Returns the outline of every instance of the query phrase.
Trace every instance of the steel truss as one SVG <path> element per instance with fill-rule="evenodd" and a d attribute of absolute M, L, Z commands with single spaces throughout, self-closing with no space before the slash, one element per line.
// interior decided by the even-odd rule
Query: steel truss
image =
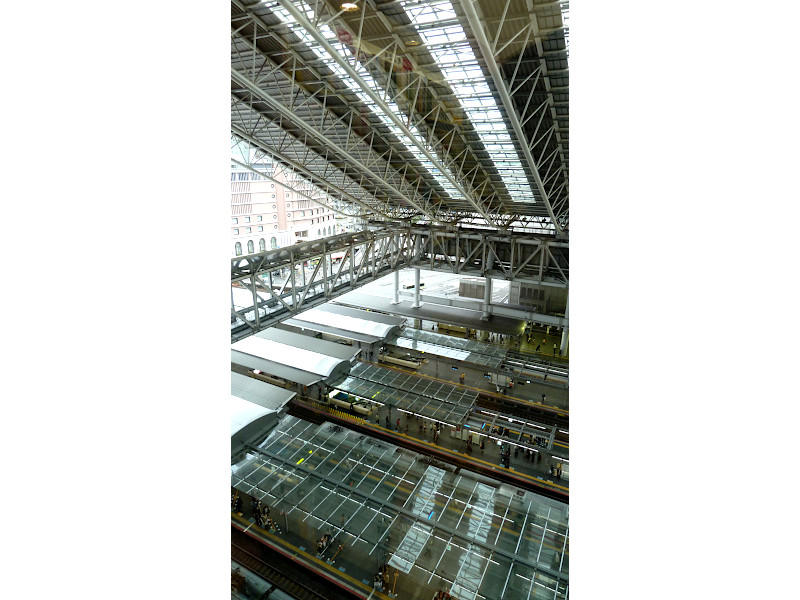
<path fill-rule="evenodd" d="M 232 0 L 231 38 L 232 132 L 236 138 L 264 151 L 335 199 L 358 205 L 363 212 L 390 220 L 421 217 L 432 223 L 473 222 L 505 227 L 510 217 L 523 222 L 548 217 L 548 226 L 563 229 L 566 200 L 562 199 L 567 173 L 550 153 L 537 163 L 541 171 L 541 195 L 561 203 L 546 211 L 541 203 L 518 202 L 505 186 L 502 162 L 495 167 L 469 118 L 438 69 L 435 61 L 423 46 L 412 47 L 425 25 L 416 28 L 396 16 L 397 7 L 368 1 L 358 16 L 337 12 L 320 0 L 278 0 L 274 4 Z M 560 135 L 544 118 L 542 135 L 534 135 L 533 155 Z M 277 15 L 284 10 L 293 21 Z M 339 41 L 328 39 L 334 29 Z"/>
<path fill-rule="evenodd" d="M 409 153 L 397 150 L 397 142 L 381 121 L 369 114 L 369 110 L 351 93 L 349 98 L 344 98 L 343 83 L 318 58 L 300 54 L 306 45 L 290 31 L 267 24 L 255 14 L 249 13 L 243 18 L 248 22 L 246 30 L 238 19 L 232 23 L 232 133 L 270 154 L 295 170 L 302 170 L 318 187 L 345 201 L 357 203 L 378 214 L 397 214 L 396 206 L 412 208 L 415 213 L 434 219 L 430 197 L 438 184 L 429 176 L 425 177 L 418 172 L 423 170 Z M 267 38 L 280 43 L 284 50 L 278 54 L 269 54 L 259 48 L 259 41 Z"/>
<path fill-rule="evenodd" d="M 532 183 L 539 191 L 556 228 L 560 232 L 567 228 L 569 219 L 568 133 L 568 80 L 566 38 L 569 29 L 564 25 L 562 11 L 568 10 L 568 2 L 528 3 L 528 14 L 523 18 L 511 19 L 508 13 L 510 2 L 492 4 L 475 0 L 459 0 L 460 7 L 469 25 L 474 42 L 479 47 L 484 68 L 491 77 L 524 158 Z"/>
<path fill-rule="evenodd" d="M 237 305 L 232 289 L 232 339 L 236 340 L 266 328 L 292 316 L 359 287 L 399 268 L 410 266 L 416 242 L 416 236 L 409 231 L 383 231 L 367 231 L 340 235 L 318 241 L 307 242 L 288 247 L 232 259 L 232 287 L 249 290 L 248 298 L 252 299 L 248 306 Z M 277 281 L 276 272 L 288 270 L 288 274 Z"/>
<path fill-rule="evenodd" d="M 552 238 L 445 228 L 414 226 L 397 223 L 392 227 L 383 224 L 374 226 L 368 231 L 340 235 L 232 259 L 232 295 L 232 340 L 240 339 L 291 317 L 300 312 L 328 301 L 396 270 L 408 267 L 525 282 L 542 286 L 568 287 L 568 244 Z"/>

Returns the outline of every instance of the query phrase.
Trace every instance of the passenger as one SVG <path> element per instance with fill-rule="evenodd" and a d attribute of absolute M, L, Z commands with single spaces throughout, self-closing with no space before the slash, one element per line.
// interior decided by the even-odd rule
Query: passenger
<path fill-rule="evenodd" d="M 400 429 L 400 418 L 398 418 L 397 421 L 397 430 L 399 433 Z"/>
<path fill-rule="evenodd" d="M 461 373 L 459 377 L 460 381 L 461 384 L 463 385 L 465 378 L 465 374 L 463 373 Z"/>
<path fill-rule="evenodd" d="M 515 458 L 517 458 L 518 457 L 519 447 L 517 446 L 515 446 L 514 453 Z"/>
<path fill-rule="evenodd" d="M 389 417 L 388 414 L 385 418 L 385 425 L 388 430 L 390 427 Z"/>

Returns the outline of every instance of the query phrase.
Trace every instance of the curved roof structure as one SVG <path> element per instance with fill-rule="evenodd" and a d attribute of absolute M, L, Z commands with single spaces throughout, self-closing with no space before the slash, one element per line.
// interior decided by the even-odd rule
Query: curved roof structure
<path fill-rule="evenodd" d="M 440 223 L 460 223 L 566 232 L 569 221 L 568 3 L 536 0 L 360 0 L 352 13 L 341 9 L 341 3 L 328 0 L 278 0 L 271 2 L 232 0 L 231 11 L 231 125 L 233 161 L 257 171 L 259 163 L 276 161 L 322 192 L 313 198 L 321 204 L 337 202 L 338 210 L 372 219 Z"/>

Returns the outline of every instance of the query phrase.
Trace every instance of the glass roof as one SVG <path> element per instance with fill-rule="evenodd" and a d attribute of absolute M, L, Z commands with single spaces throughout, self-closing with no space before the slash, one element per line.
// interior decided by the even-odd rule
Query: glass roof
<path fill-rule="evenodd" d="M 392 121 L 349 75 L 313 38 L 303 27 L 298 24 L 289 12 L 281 7 L 271 9 L 313 53 L 348 87 L 350 92 L 358 96 L 363 103 L 368 107 L 420 162 L 452 198 L 464 198 L 439 171 L 407 136 Z M 338 36 L 327 24 L 319 24 L 318 29 L 334 47 L 338 46 L 341 55 L 347 57 L 350 53 L 344 42 L 339 40 Z M 384 89 L 372 77 L 362 63 L 350 64 L 361 78 L 374 90 Z M 313 20 L 314 11 L 305 2 L 297 2 L 308 18 Z M 395 114 L 400 115 L 404 113 L 397 104 L 384 96 L 384 100 Z M 413 124 L 407 124 L 408 128 L 418 140 L 426 140 Z"/>
<path fill-rule="evenodd" d="M 402 3 L 416 29 L 460 103 L 465 109 L 483 144 L 489 153 L 494 164 L 503 175 L 503 182 L 515 201 L 534 202 L 533 193 L 513 144 L 512 139 L 480 67 L 463 30 L 455 17 L 455 12 L 449 0 L 436 3 L 427 3 L 426 7 L 410 2 Z M 437 26 L 422 27 L 435 22 Z"/>
<path fill-rule="evenodd" d="M 520 599 L 545 598 L 562 600 L 568 597 L 569 553 L 569 508 L 564 504 L 506 485 L 487 482 L 468 471 L 432 465 L 420 455 L 328 423 L 317 425 L 286 416 L 262 443 L 251 449 L 245 458 L 232 466 L 232 486 L 269 506 L 280 529 L 276 536 L 300 549 L 311 548 L 327 532 L 333 540 L 331 555 L 341 545 L 335 564 L 338 569 L 370 589 L 374 570 L 387 563 L 397 596 L 412 600 L 428 600 L 440 589 L 447 589 L 460 600 L 486 600 L 500 597 Z"/>
<path fill-rule="evenodd" d="M 397 346 L 464 361 L 484 366 L 492 370 L 498 369 L 506 353 L 506 349 L 475 340 L 462 339 L 432 332 L 405 328 L 394 343 Z"/>
<path fill-rule="evenodd" d="M 507 128 L 476 58 L 457 19 L 451 3 L 447 0 L 440 2 L 400 2 L 412 24 L 466 113 L 497 169 L 503 176 L 503 182 L 515 201 L 534 202 L 534 196 Z M 282 7 L 276 6 L 272 10 L 341 81 L 368 107 L 420 162 L 452 198 L 466 200 L 454 186 L 371 99 L 338 63 L 334 61 L 303 27 Z M 317 26 L 328 42 L 338 49 L 343 57 L 350 57 L 351 51 L 332 28 L 323 23 Z M 362 79 L 374 90 L 383 89 L 360 61 L 351 65 Z M 396 115 L 404 114 L 399 106 L 384 94 L 384 101 Z M 407 123 L 408 128 L 419 141 L 427 138 L 412 124 Z M 307 3 L 297 3 L 312 21 L 315 13 Z M 427 149 L 436 155 L 435 149 L 426 143 Z M 424 76 L 424 69 L 417 69 Z"/>
<path fill-rule="evenodd" d="M 405 412 L 420 416 L 453 426 L 457 426 L 463 423 L 469 413 L 470 407 L 465 405 L 456 405 L 411 392 L 385 386 L 381 384 L 352 377 L 348 377 L 334 388 L 382 405 L 386 404 Z"/>
<path fill-rule="evenodd" d="M 448 403 L 471 407 L 477 398 L 477 392 L 462 389 L 439 381 L 405 374 L 395 370 L 366 363 L 359 363 L 352 368 L 350 374 L 353 377 L 379 384 L 386 387 L 411 392 L 415 394 L 432 398 Z"/>

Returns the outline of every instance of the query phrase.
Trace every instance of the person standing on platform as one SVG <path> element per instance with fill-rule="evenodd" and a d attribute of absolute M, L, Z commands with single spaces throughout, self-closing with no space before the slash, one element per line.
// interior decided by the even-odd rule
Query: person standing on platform
<path fill-rule="evenodd" d="M 388 414 L 385 418 L 385 425 L 388 430 L 390 427 L 389 418 Z"/>
<path fill-rule="evenodd" d="M 553 353 L 554 357 L 557 356 L 557 345 L 555 342 L 553 345 Z"/>
<path fill-rule="evenodd" d="M 465 378 L 465 374 L 463 373 L 461 373 L 459 377 L 460 381 L 460 382 L 463 386 Z"/>
<path fill-rule="evenodd" d="M 397 421 L 397 431 L 400 432 L 400 418 L 398 418 Z"/>
<path fill-rule="evenodd" d="M 541 348 L 541 344 L 537 344 L 537 346 L 535 350 L 537 352 L 539 352 Z"/>

